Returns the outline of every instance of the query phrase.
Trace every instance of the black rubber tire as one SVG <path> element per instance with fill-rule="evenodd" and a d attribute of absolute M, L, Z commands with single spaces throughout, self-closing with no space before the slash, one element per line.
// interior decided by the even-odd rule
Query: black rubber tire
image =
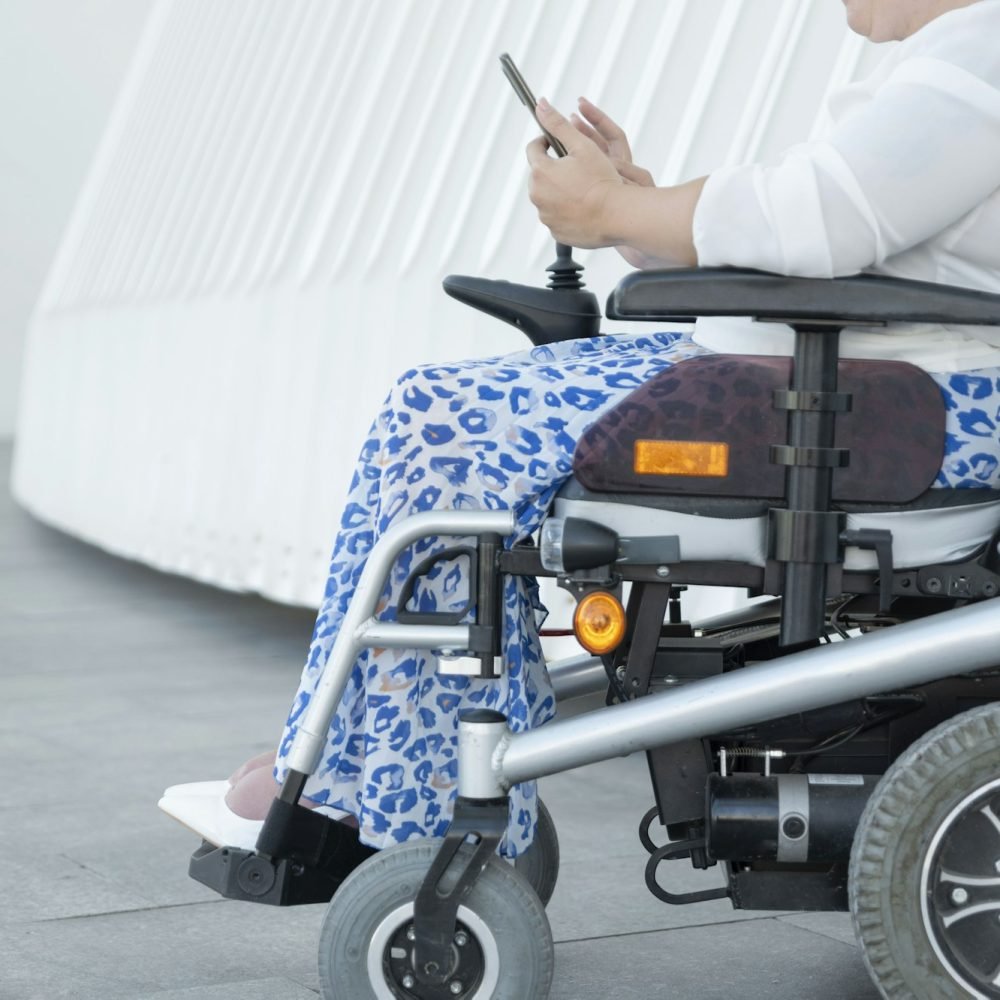
<path fill-rule="evenodd" d="M 955 1000 L 976 995 L 961 985 L 936 953 L 921 912 L 921 877 L 933 840 L 951 812 L 970 795 L 1000 778 L 1000 703 L 993 703 L 958 715 L 923 736 L 892 764 L 875 790 L 857 827 L 850 864 L 849 897 L 854 926 L 871 977 L 886 1000 Z"/>
<path fill-rule="evenodd" d="M 331 900 L 321 929 L 319 948 L 319 977 L 322 1000 L 380 1000 L 375 988 L 390 989 L 380 972 L 381 982 L 374 984 L 369 974 L 369 953 L 375 933 L 396 911 L 412 905 L 415 895 L 443 841 L 427 839 L 390 848 L 371 857 L 347 878 Z M 554 968 L 554 944 L 545 910 L 537 896 L 512 865 L 492 856 L 460 908 L 459 919 L 476 935 L 475 924 L 492 939 L 486 946 L 496 948 L 496 985 L 488 994 L 480 987 L 474 1000 L 542 1000 L 548 996 Z M 400 927 L 410 919 L 405 914 L 389 924 Z M 418 987 L 409 993 L 419 997 Z"/>
<path fill-rule="evenodd" d="M 538 819 L 534 841 L 527 851 L 515 859 L 514 868 L 531 886 L 543 904 L 547 905 L 554 891 L 558 878 L 560 859 L 559 843 L 554 822 L 546 806 L 540 799 L 538 805 Z"/>

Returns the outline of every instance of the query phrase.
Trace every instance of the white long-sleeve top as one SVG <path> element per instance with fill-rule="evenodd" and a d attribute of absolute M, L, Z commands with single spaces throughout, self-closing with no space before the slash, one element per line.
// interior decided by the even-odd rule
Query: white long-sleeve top
<path fill-rule="evenodd" d="M 894 48 L 869 78 L 838 91 L 828 102 L 826 136 L 790 148 L 776 165 L 751 164 L 720 169 L 709 176 L 694 214 L 694 240 L 700 265 L 746 267 L 792 275 L 829 278 L 863 271 L 1000 292 L 1000 0 L 980 0 L 972 5 L 942 15 Z M 901 359 L 937 372 L 1000 366 L 1000 328 L 901 324 L 877 331 L 846 330 L 841 339 L 842 356 Z M 727 353 L 791 354 L 791 331 L 785 326 L 734 319 L 699 319 L 694 340 L 714 350 Z"/>

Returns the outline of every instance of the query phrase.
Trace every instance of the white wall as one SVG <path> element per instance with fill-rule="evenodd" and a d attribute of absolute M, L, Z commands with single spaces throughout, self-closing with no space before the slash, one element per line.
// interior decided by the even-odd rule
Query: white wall
<path fill-rule="evenodd" d="M 325 580 L 330 540 L 361 435 L 392 377 L 412 364 L 523 348 L 520 333 L 444 298 L 439 279 L 450 271 L 539 283 L 554 250 L 525 195 L 524 145 L 537 130 L 498 71 L 497 54 L 509 49 L 538 93 L 567 109 L 581 91 L 611 110 L 635 137 L 636 159 L 667 184 L 743 158 L 769 157 L 809 133 L 826 90 L 861 73 L 871 54 L 845 29 L 842 4 L 831 0 L 158 0 L 31 322 L 19 413 L 13 487 L 19 501 L 45 521 L 120 554 L 209 582 L 302 604 L 316 604 Z M 583 253 L 589 286 L 604 296 L 627 269 L 615 252 Z"/>
<path fill-rule="evenodd" d="M 24 339 L 31 314 L 104 127 L 152 0 L 0 0 L 0 439 L 13 433 Z"/>

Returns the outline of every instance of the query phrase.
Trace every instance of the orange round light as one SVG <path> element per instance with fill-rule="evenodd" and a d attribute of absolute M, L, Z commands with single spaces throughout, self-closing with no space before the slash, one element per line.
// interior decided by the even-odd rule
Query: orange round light
<path fill-rule="evenodd" d="M 582 646 L 589 652 L 595 655 L 603 655 L 615 649 L 624 639 L 626 628 L 626 618 L 623 606 L 613 594 L 600 591 L 596 591 L 589 594 L 579 602 L 575 610 L 573 623 L 575 635 Z"/>

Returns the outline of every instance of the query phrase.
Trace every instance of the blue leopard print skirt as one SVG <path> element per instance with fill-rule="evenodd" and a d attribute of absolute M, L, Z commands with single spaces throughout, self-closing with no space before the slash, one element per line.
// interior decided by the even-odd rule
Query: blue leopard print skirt
<path fill-rule="evenodd" d="M 394 386 L 362 447 L 333 550 L 328 581 L 300 684 L 279 747 L 275 776 L 281 782 L 298 723 L 310 701 L 372 545 L 396 520 L 430 509 L 515 509 L 518 541 L 536 531 L 555 493 L 571 472 L 574 449 L 583 430 L 645 380 L 681 360 L 708 353 L 685 334 L 659 333 L 648 335 L 611 335 L 532 349 L 507 356 L 422 367 L 406 372 Z M 436 674 L 437 655 L 427 650 L 367 650 L 357 661 L 331 726 L 320 766 L 306 785 L 306 797 L 358 818 L 362 841 L 380 849 L 419 836 L 442 836 L 447 829 L 457 786 L 457 721 L 461 710 L 482 706 L 505 712 L 515 733 L 540 725 L 553 718 L 556 703 L 546 674 L 537 631 L 544 613 L 530 580 L 509 578 L 505 583 L 504 674 L 497 682 Z M 936 376 L 948 406 L 947 454 L 937 487 L 999 487 L 997 425 L 1000 420 L 1000 369 Z M 439 564 L 414 594 L 419 610 L 455 610 L 465 604 L 464 566 L 456 562 Z M 530 845 L 536 816 L 534 782 L 512 789 L 510 820 L 502 852 L 512 858 Z M 379 614 L 391 621 L 399 593 L 413 564 L 457 541 L 429 539 L 412 546 L 397 562 Z"/>

